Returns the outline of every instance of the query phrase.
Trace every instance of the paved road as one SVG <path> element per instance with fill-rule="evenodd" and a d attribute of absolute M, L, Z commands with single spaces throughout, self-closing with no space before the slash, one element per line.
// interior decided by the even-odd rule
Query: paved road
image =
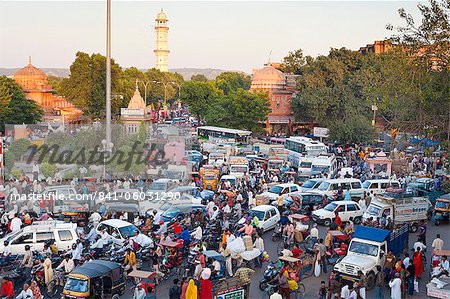
<path fill-rule="evenodd" d="M 449 226 L 448 224 L 444 224 L 438 227 L 434 226 L 433 222 L 428 224 L 427 231 L 427 244 L 430 248 L 432 242 L 439 232 L 445 243 L 443 248 L 450 248 L 450 239 Z M 317 298 L 317 294 L 322 280 L 328 282 L 329 274 L 322 274 L 320 277 L 313 277 L 305 278 L 303 282 L 306 288 L 306 293 L 305 298 Z M 254 277 L 251 286 L 250 299 L 257 299 L 262 298 L 262 292 L 258 289 L 259 282 L 262 277 L 264 271 L 265 265 L 260 269 L 256 268 Z M 431 250 L 427 250 L 427 265 L 425 265 L 425 273 L 419 284 L 420 295 L 418 293 L 416 298 L 425 298 L 426 286 L 425 286 L 428 281 L 430 260 L 430 254 Z M 271 240 L 272 231 L 265 233 L 264 237 L 266 250 L 272 259 L 276 259 L 277 253 L 277 247 L 278 243 L 273 243 Z M 157 287 L 157 294 L 158 298 L 168 298 L 168 291 L 172 284 L 171 280 L 164 282 Z M 417 240 L 416 234 L 409 234 L 410 249 L 413 245 Z M 322 226 L 319 226 L 320 237 L 325 237 L 326 228 Z M 374 294 L 373 291 L 367 293 L 367 298 L 374 298 Z M 389 292 L 388 288 L 385 288 L 385 298 L 389 298 Z M 328 266 L 328 273 L 332 270 L 332 266 Z"/>

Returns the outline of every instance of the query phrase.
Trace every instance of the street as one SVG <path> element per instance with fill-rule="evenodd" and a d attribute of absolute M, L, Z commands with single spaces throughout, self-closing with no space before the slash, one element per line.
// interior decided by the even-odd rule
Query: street
<path fill-rule="evenodd" d="M 322 273 L 320 277 L 315 277 L 314 275 L 303 280 L 303 283 L 306 288 L 306 294 L 304 298 L 318 298 L 318 289 L 319 291 L 321 281 L 325 281 L 328 285 L 329 274 L 333 266 L 330 265 L 327 267 L 328 273 Z M 429 249 L 432 242 L 436 236 L 436 234 L 440 234 L 442 239 L 444 240 L 444 244 L 450 244 L 450 238 L 449 227 L 445 224 L 440 226 L 436 226 L 430 222 L 427 226 L 427 244 Z M 258 286 L 261 279 L 267 263 L 261 268 L 255 268 L 255 273 L 251 284 L 250 299 L 257 299 L 262 298 L 263 293 L 259 290 Z M 419 289 L 420 293 L 413 295 L 417 298 L 425 298 L 426 286 L 429 276 L 429 269 L 431 254 L 431 250 L 427 250 L 426 254 L 427 258 L 427 263 L 424 267 L 425 272 L 422 278 L 419 282 Z M 265 233 L 263 237 L 265 244 L 265 248 L 270 257 L 271 260 L 275 260 L 277 256 L 277 247 L 278 243 L 271 242 L 272 231 L 270 231 Z M 168 298 L 168 291 L 172 285 L 172 281 L 175 277 L 164 281 L 157 287 L 157 298 Z M 413 246 L 413 244 L 418 240 L 416 234 L 410 233 L 409 236 L 409 251 Z M 319 235 L 321 238 L 325 237 L 326 229 L 324 226 L 318 226 L 319 230 Z M 385 298 L 390 298 L 390 289 L 386 286 L 384 290 Z M 374 298 L 374 290 L 367 292 L 367 298 Z"/>

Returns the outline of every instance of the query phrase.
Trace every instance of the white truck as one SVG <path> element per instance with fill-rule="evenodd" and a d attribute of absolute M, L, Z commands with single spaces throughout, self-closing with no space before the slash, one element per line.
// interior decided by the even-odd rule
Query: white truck
<path fill-rule="evenodd" d="M 375 285 L 375 279 L 377 271 L 375 266 L 379 265 L 383 267 L 385 259 L 385 254 L 390 251 L 397 257 L 401 255 L 408 247 L 409 234 L 407 225 L 391 232 L 391 231 L 370 227 L 357 226 L 352 239 L 349 245 L 346 256 L 342 259 L 334 266 L 334 270 L 340 274 L 341 279 L 346 281 L 355 282 L 359 280 L 358 271 L 362 271 L 367 278 L 367 290 L 371 290 Z"/>
<path fill-rule="evenodd" d="M 229 159 L 229 174 L 233 176 L 240 177 L 242 177 L 249 172 L 249 163 L 246 157 L 236 156 L 231 156 Z"/>
<path fill-rule="evenodd" d="M 396 193 L 386 192 L 383 196 L 379 196 L 370 203 L 363 216 L 363 221 L 371 218 L 374 220 L 384 217 L 393 221 L 397 224 L 402 223 L 408 223 L 410 232 L 415 233 L 418 229 L 420 220 L 427 220 L 428 210 L 430 208 L 430 204 L 427 198 L 421 197 L 410 196 L 404 193 Z"/>

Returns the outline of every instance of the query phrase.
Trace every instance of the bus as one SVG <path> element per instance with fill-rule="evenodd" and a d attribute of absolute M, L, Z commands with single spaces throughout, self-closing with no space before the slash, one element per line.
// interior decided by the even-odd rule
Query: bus
<path fill-rule="evenodd" d="M 285 147 L 288 153 L 288 157 L 287 158 L 293 167 L 297 169 L 300 168 L 300 164 L 303 162 L 307 163 L 310 168 L 311 164 L 309 164 L 308 157 L 315 157 L 327 153 L 327 149 L 326 145 L 320 142 L 305 137 L 297 136 L 288 138 L 285 143 Z"/>
<path fill-rule="evenodd" d="M 210 126 L 201 126 L 197 128 L 197 135 L 209 139 L 210 137 L 217 138 L 228 139 L 232 139 L 236 142 L 244 143 L 248 143 L 249 138 L 252 133 L 251 131 L 238 130 L 234 129 L 225 128 Z"/>
<path fill-rule="evenodd" d="M 286 141 L 286 139 L 284 138 L 279 138 L 273 137 L 271 138 L 270 139 L 270 144 L 275 144 L 284 145 Z"/>

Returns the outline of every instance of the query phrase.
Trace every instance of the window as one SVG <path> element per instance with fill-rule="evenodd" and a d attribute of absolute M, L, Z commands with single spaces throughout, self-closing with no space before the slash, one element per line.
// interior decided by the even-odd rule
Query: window
<path fill-rule="evenodd" d="M 25 233 L 14 240 L 11 244 L 18 244 L 29 243 L 33 243 L 33 233 Z"/>
<path fill-rule="evenodd" d="M 333 190 L 338 190 L 339 188 L 338 184 L 334 183 L 336 184 L 332 184 L 330 189 Z"/>
<path fill-rule="evenodd" d="M 39 232 L 37 233 L 36 234 L 36 242 L 39 243 L 43 243 L 49 240 L 54 239 L 54 235 L 53 232 Z"/>
<path fill-rule="evenodd" d="M 361 186 L 360 182 L 352 182 L 351 185 L 353 189 L 360 189 L 361 187 Z"/>
<path fill-rule="evenodd" d="M 272 209 L 268 212 L 270 212 L 270 217 L 274 217 L 276 215 L 276 211 L 273 209 Z"/>
<path fill-rule="evenodd" d="M 298 190 L 297 186 L 291 186 L 290 188 L 290 192 L 294 192 L 298 191 Z"/>
<path fill-rule="evenodd" d="M 341 185 L 344 190 L 350 190 L 351 188 L 351 184 L 349 183 L 342 183 Z"/>
<path fill-rule="evenodd" d="M 357 208 L 355 204 L 350 204 L 348 205 L 347 206 L 347 212 L 353 212 L 357 210 Z"/>
<path fill-rule="evenodd" d="M 265 221 L 267 220 L 270 219 L 270 211 L 267 211 L 265 214 L 264 222 Z"/>
<path fill-rule="evenodd" d="M 378 183 L 372 183 L 370 187 L 370 189 L 378 189 Z"/>
<path fill-rule="evenodd" d="M 73 239 L 71 232 L 68 230 L 60 230 L 62 231 L 58 231 L 58 234 L 60 241 L 69 241 Z"/>
<path fill-rule="evenodd" d="M 395 182 L 394 182 L 390 184 L 392 185 L 391 186 L 396 189 L 400 188 L 399 183 Z"/>

